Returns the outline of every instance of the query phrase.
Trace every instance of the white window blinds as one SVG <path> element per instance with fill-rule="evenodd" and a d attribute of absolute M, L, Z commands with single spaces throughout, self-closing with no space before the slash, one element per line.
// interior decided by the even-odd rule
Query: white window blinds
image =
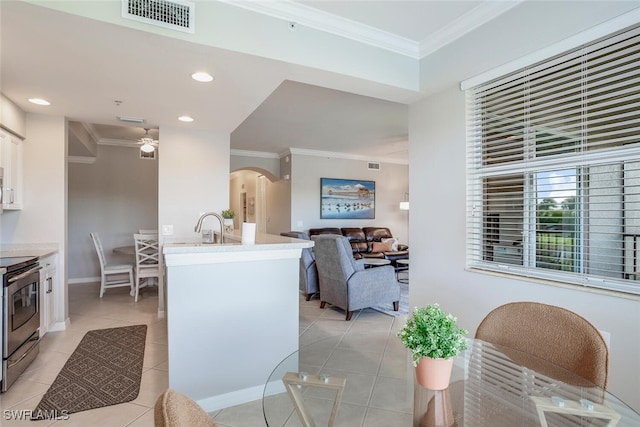
<path fill-rule="evenodd" d="M 467 254 L 468 266 L 636 294 L 640 294 L 640 133 L 640 29 L 634 28 L 617 34 L 489 83 L 467 90 L 468 145 L 467 149 L 468 195 Z"/>

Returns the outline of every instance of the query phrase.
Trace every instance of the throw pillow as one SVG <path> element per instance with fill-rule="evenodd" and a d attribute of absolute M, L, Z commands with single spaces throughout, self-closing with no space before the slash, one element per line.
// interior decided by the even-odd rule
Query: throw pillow
<path fill-rule="evenodd" d="M 392 242 L 391 251 L 397 251 L 398 249 L 398 239 L 394 238 L 385 238 L 380 240 L 384 243 L 391 241 L 389 242 Z"/>
<path fill-rule="evenodd" d="M 373 242 L 372 245 L 372 252 L 388 252 L 392 250 L 392 242 Z"/>

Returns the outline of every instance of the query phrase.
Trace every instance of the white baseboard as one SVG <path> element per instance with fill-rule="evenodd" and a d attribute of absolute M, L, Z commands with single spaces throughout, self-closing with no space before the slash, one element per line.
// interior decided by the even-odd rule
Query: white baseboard
<path fill-rule="evenodd" d="M 206 398 L 198 400 L 197 403 L 207 412 L 212 412 L 229 407 L 238 405 L 262 399 L 264 389 L 264 385 L 260 385 L 252 387 Z"/>
<path fill-rule="evenodd" d="M 77 278 L 72 279 L 68 279 L 68 284 L 92 284 L 98 282 L 98 284 L 101 280 L 102 279 L 98 275 L 98 277 Z"/>

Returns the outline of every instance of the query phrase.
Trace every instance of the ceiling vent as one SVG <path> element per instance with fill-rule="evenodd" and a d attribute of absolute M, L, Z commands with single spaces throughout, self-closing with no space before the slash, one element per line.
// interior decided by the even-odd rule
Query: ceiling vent
<path fill-rule="evenodd" d="M 378 162 L 368 162 L 368 169 L 370 170 L 374 170 L 379 171 L 380 169 L 380 163 Z"/>
<path fill-rule="evenodd" d="M 184 32 L 194 33 L 194 27 L 195 21 L 194 17 L 195 9 L 195 3 L 180 0 L 176 1 L 156 0 L 122 0 L 122 16 L 125 18 Z"/>

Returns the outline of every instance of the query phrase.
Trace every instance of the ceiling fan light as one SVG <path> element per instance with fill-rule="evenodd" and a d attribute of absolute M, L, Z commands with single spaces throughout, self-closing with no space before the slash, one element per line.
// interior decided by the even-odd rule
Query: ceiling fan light
<path fill-rule="evenodd" d="M 154 147 L 152 144 L 147 141 L 140 147 L 141 151 L 148 153 L 153 152 L 155 148 Z"/>

